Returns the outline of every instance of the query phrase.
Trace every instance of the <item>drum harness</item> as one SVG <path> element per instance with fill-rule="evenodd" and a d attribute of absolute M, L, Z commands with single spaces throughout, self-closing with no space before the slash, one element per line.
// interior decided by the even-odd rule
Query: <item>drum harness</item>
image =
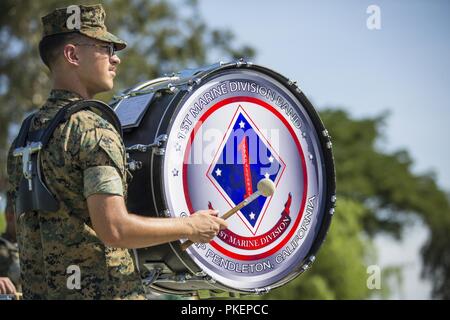
<path fill-rule="evenodd" d="M 35 112 L 28 116 L 24 121 L 14 144 L 13 157 L 21 157 L 23 175 L 21 178 L 15 204 L 15 213 L 40 210 L 50 212 L 55 212 L 59 210 L 59 203 L 55 197 L 46 186 L 42 176 L 40 165 L 40 152 L 48 145 L 49 141 L 58 125 L 68 120 L 70 116 L 82 110 L 91 110 L 99 111 L 102 118 L 111 123 L 122 138 L 122 130 L 119 119 L 113 110 L 106 104 L 97 100 L 80 100 L 69 103 L 61 108 L 46 127 L 38 130 L 30 131 L 31 124 L 36 113 Z"/>

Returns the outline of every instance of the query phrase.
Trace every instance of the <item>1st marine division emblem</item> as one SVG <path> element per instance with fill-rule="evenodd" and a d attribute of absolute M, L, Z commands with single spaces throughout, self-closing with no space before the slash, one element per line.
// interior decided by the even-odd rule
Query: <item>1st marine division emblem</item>
<path fill-rule="evenodd" d="M 327 173 L 325 169 L 327 135 L 320 131 L 320 121 L 304 96 L 279 79 L 275 79 L 261 72 L 241 70 L 214 76 L 183 101 L 171 129 L 177 132 L 170 135 L 167 144 L 164 167 L 169 210 L 177 216 L 185 216 L 201 209 L 214 208 L 223 214 L 254 193 L 260 179 L 271 179 L 276 191 L 269 197 L 260 196 L 228 219 L 229 228 L 221 231 L 209 244 L 196 244 L 186 251 L 198 265 L 217 282 L 242 291 L 258 289 L 263 290 L 280 285 L 306 268 L 314 259 L 315 252 L 322 241 L 329 223 L 329 192 L 327 188 Z"/>

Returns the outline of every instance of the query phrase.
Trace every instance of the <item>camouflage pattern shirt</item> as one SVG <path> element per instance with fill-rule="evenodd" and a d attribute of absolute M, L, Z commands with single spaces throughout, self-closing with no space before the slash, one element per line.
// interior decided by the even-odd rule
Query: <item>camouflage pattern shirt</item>
<path fill-rule="evenodd" d="M 72 115 L 68 120 L 57 127 L 47 147 L 41 151 L 41 168 L 46 185 L 60 203 L 60 209 L 56 212 L 46 212 L 36 211 L 21 213 L 16 213 L 23 293 L 25 299 L 144 299 L 144 290 L 130 252 L 126 249 L 108 247 L 99 239 L 93 228 L 87 207 L 86 197 L 94 193 L 116 194 L 126 197 L 127 177 L 124 146 L 120 136 L 112 125 L 93 111 L 83 110 Z M 46 127 L 59 109 L 72 101 L 81 100 L 81 96 L 65 90 L 52 90 L 47 101 L 35 115 L 30 131 Z M 12 157 L 12 147 L 8 156 L 8 172 L 11 194 L 14 201 L 22 173 L 21 159 Z M 79 276 L 79 287 L 76 282 L 75 276 Z"/>

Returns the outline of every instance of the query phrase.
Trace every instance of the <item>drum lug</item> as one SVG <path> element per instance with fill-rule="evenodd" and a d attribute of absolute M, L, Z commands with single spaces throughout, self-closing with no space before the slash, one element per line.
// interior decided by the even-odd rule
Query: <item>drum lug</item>
<path fill-rule="evenodd" d="M 239 67 L 248 65 L 252 65 L 252 63 L 247 61 L 243 58 L 238 59 L 235 63 L 236 67 Z"/>
<path fill-rule="evenodd" d="M 315 256 L 313 255 L 311 255 L 307 260 L 305 264 L 301 267 L 303 272 L 307 271 L 311 266 L 314 261 L 315 261 Z"/>
<path fill-rule="evenodd" d="M 164 134 L 163 134 L 159 136 L 158 136 L 155 141 L 155 142 L 159 143 L 159 147 L 163 142 L 166 142 L 168 138 L 168 135 Z"/>
<path fill-rule="evenodd" d="M 259 288 L 255 288 L 254 291 L 255 294 L 259 295 L 263 295 L 269 293 L 271 291 L 271 287 L 269 286 L 267 287 Z"/>
<path fill-rule="evenodd" d="M 159 216 L 163 216 L 168 218 L 171 217 L 170 211 L 167 209 L 166 209 L 162 211 L 161 212 Z"/>
<path fill-rule="evenodd" d="M 169 135 L 163 134 L 159 136 L 158 136 L 155 141 L 155 144 L 157 144 L 158 148 L 155 148 L 154 153 L 157 155 L 161 155 L 161 156 L 165 154 L 165 143 L 167 140 Z M 164 148 L 163 146 L 164 144 Z"/>
<path fill-rule="evenodd" d="M 333 195 L 331 198 L 331 200 L 333 208 L 337 205 L 336 204 L 337 199 L 336 195 Z"/>
<path fill-rule="evenodd" d="M 204 277 L 208 275 L 203 271 L 198 271 L 200 272 L 197 272 L 196 271 L 195 276 L 200 277 Z"/>
<path fill-rule="evenodd" d="M 326 145 L 327 149 L 331 149 L 332 147 L 331 137 L 328 132 L 329 131 L 325 129 L 322 131 L 322 135 L 327 139 L 327 141 Z"/>
<path fill-rule="evenodd" d="M 140 152 L 144 153 L 151 149 L 158 147 L 159 145 L 155 143 L 152 143 L 147 145 L 139 144 L 133 145 L 129 147 L 126 148 L 126 151 L 129 152 Z"/>
<path fill-rule="evenodd" d="M 134 171 L 139 170 L 142 168 L 142 163 L 141 161 L 131 160 L 131 161 L 127 163 L 128 168 L 130 171 Z"/>
<path fill-rule="evenodd" d="M 170 82 L 167 86 L 169 92 L 171 93 L 175 93 L 178 89 L 176 86 L 171 83 Z"/>
<path fill-rule="evenodd" d="M 165 134 L 161 134 L 163 135 L 158 136 L 153 143 L 145 145 L 141 144 L 139 144 L 133 145 L 127 148 L 126 149 L 127 152 L 140 152 L 144 153 L 151 149 L 151 150 L 155 149 L 155 154 L 160 155 L 164 155 L 166 149 L 162 148 L 161 148 L 167 140 L 168 138 L 169 137 Z"/>

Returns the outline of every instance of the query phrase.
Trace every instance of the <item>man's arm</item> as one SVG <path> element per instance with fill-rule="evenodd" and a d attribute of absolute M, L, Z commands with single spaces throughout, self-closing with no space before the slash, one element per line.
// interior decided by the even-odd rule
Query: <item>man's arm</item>
<path fill-rule="evenodd" d="M 128 213 L 124 200 L 123 178 L 125 174 L 125 152 L 119 136 L 114 130 L 105 128 L 97 128 L 95 123 L 89 123 L 89 119 L 93 115 L 80 113 L 78 117 L 83 120 L 85 125 L 94 128 L 80 134 L 80 140 L 74 139 L 74 145 L 78 141 L 79 149 L 78 158 L 74 159 L 83 170 L 83 193 L 86 199 L 89 213 L 93 227 L 101 241 L 111 247 L 136 248 L 147 247 L 186 238 L 194 242 L 208 242 L 219 232 L 220 228 L 226 228 L 227 224 L 224 220 L 217 217 L 215 211 L 209 210 L 196 212 L 187 218 L 153 218 L 140 216 Z"/>
<path fill-rule="evenodd" d="M 100 239 L 107 245 L 112 247 L 133 248 L 139 248 L 152 246 L 173 241 L 184 238 L 187 238 L 194 242 L 208 242 L 217 235 L 220 229 L 225 229 L 227 225 L 226 221 L 216 216 L 217 212 L 212 210 L 198 211 L 187 218 L 153 218 L 140 216 L 128 213 L 122 196 L 106 194 L 93 194 L 87 198 L 87 204 L 93 227 Z"/>

